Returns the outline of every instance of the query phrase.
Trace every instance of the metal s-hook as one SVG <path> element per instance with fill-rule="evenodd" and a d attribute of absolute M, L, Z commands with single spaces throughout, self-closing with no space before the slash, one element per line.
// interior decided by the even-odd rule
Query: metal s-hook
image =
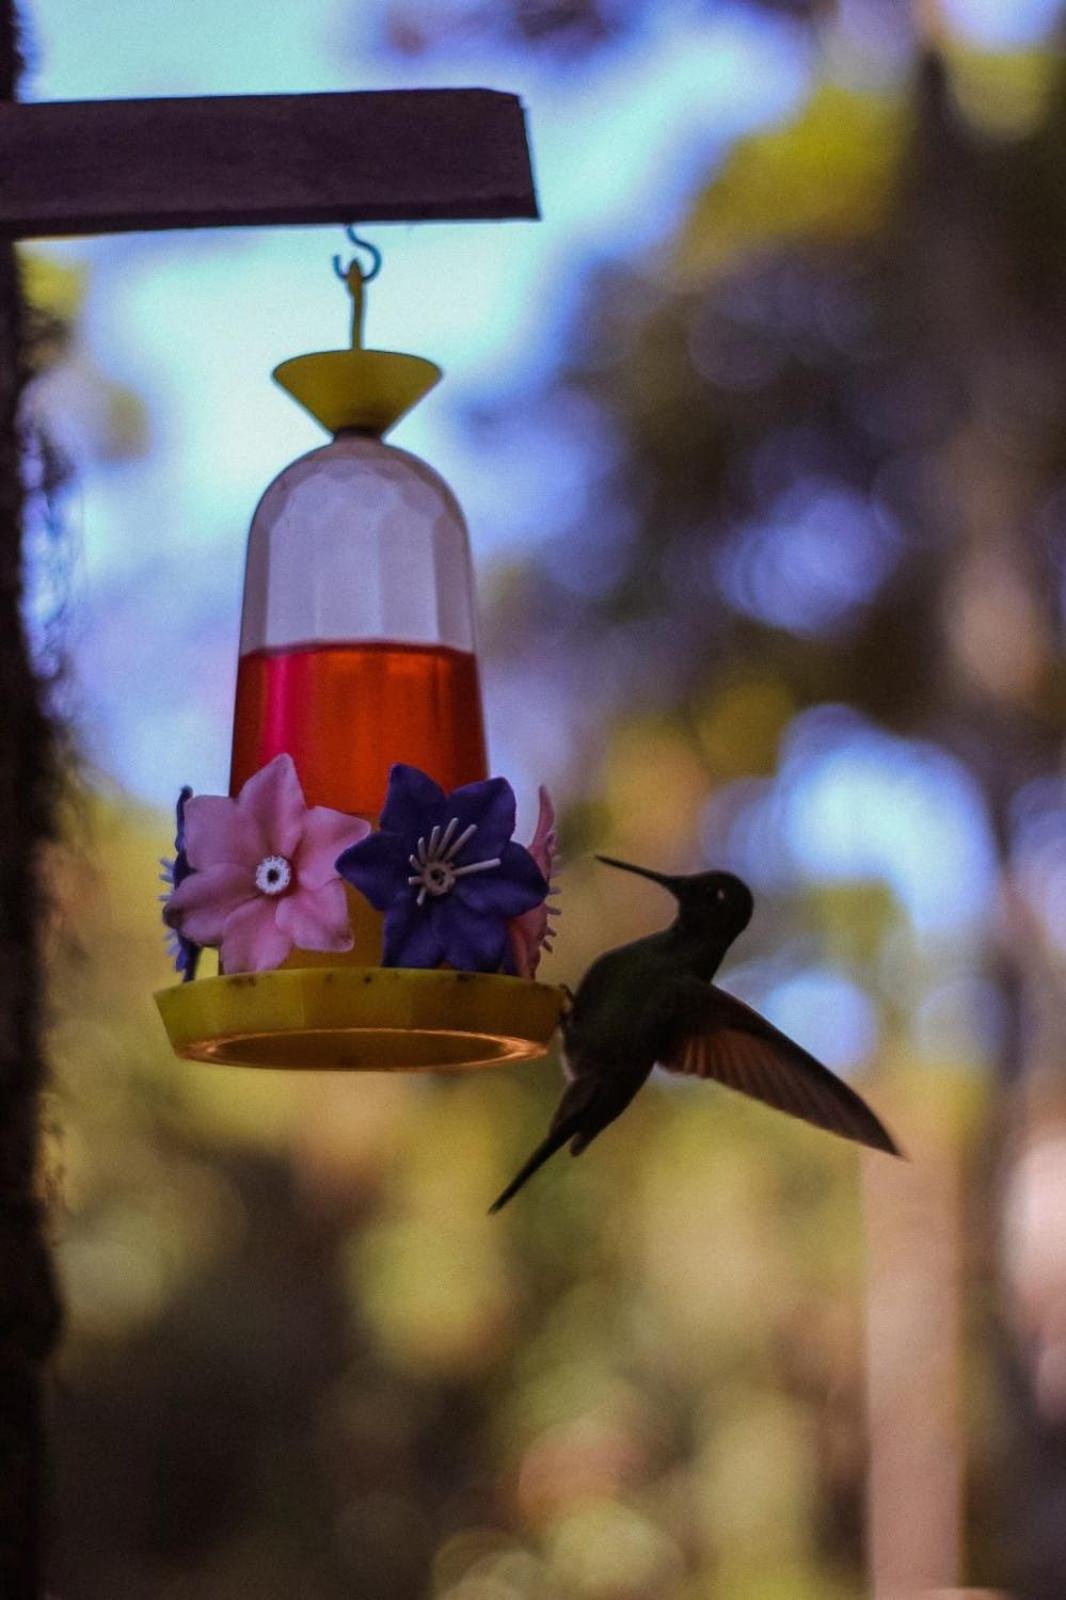
<path fill-rule="evenodd" d="M 370 258 L 370 267 L 365 271 L 358 258 L 351 259 L 347 267 L 343 267 L 341 256 L 337 253 L 333 258 L 334 273 L 347 287 L 352 299 L 352 324 L 351 341 L 353 348 L 360 348 L 362 344 L 362 332 L 365 307 L 364 294 L 365 286 L 377 276 L 381 268 L 382 252 L 368 240 L 359 237 L 354 223 L 346 227 L 346 235 L 355 249 L 367 252 Z"/>
<path fill-rule="evenodd" d="M 341 281 L 350 282 L 350 275 L 353 267 L 357 267 L 361 279 L 364 284 L 371 282 L 379 274 L 382 263 L 382 252 L 371 242 L 358 236 L 355 223 L 347 225 L 345 231 L 347 237 L 355 249 L 367 252 L 372 260 L 369 270 L 365 271 L 357 261 L 350 262 L 347 268 L 342 266 L 340 253 L 333 256 L 333 267 L 336 275 Z"/>

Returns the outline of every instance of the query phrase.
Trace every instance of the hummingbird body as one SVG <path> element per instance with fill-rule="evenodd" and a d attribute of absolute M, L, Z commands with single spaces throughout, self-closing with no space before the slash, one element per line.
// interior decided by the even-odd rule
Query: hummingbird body
<path fill-rule="evenodd" d="M 711 983 L 732 942 L 749 923 L 753 908 L 751 892 L 736 876 L 717 872 L 671 877 L 605 857 L 600 861 L 657 881 L 676 896 L 679 913 L 669 928 L 604 953 L 589 967 L 562 1022 L 567 1085 L 546 1137 L 490 1209 L 498 1212 L 550 1156 L 567 1143 L 576 1156 L 628 1106 L 657 1064 L 676 1072 L 712 1078 L 822 1127 L 895 1155 L 899 1153 L 890 1135 L 856 1093 L 751 1008 Z"/>

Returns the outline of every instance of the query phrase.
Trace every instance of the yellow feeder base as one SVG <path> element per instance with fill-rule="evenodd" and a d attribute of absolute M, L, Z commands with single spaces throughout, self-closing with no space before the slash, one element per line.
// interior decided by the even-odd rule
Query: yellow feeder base
<path fill-rule="evenodd" d="M 176 1055 L 215 1064 L 310 1070 L 462 1071 L 544 1056 L 562 1012 L 563 991 L 531 980 L 454 971 L 339 966 L 280 970 L 202 979 L 157 991 L 156 1000 Z"/>

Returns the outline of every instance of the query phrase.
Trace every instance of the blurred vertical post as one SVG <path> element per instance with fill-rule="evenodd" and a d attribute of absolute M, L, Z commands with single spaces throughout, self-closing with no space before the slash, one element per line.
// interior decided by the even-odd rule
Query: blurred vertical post
<path fill-rule="evenodd" d="M 904 1163 L 864 1155 L 864 1197 L 868 1246 L 867 1371 L 870 1464 L 867 1478 L 869 1574 L 875 1600 L 896 1600 L 954 1588 L 960 1581 L 962 1541 L 963 1455 L 960 1432 L 961 1201 L 959 1159 L 951 1130 L 927 1128 L 920 1148 Z"/>
<path fill-rule="evenodd" d="M 863 1184 L 867 1254 L 867 1395 L 869 1462 L 866 1487 L 868 1570 L 874 1600 L 902 1600 L 958 1591 L 964 1563 L 964 1437 L 962 1427 L 962 1176 L 957 1134 L 951 1120 L 908 1117 L 908 1161 L 893 1163 L 863 1155 Z M 943 203 L 959 174 L 950 166 L 955 142 L 945 135 L 947 90 L 941 54 L 945 33 L 939 0 L 911 0 L 910 13 L 919 64 L 904 206 L 920 256 L 936 234 Z M 934 325 L 941 327 L 936 301 L 940 281 L 929 281 L 920 261 L 917 276 L 928 291 Z M 942 257 L 939 265 L 950 274 L 957 264 Z"/>
<path fill-rule="evenodd" d="M 18 422 L 19 399 L 24 379 L 24 328 L 15 251 L 12 241 L 0 240 L 0 735 L 0 1594 L 7 1600 L 33 1600 L 43 1593 L 42 1536 L 44 1481 L 42 1366 L 55 1343 L 58 1327 L 57 1299 L 36 1196 L 39 1096 L 43 1073 L 39 1035 L 40 971 L 38 936 L 41 890 L 38 854 L 53 818 L 54 747 L 41 689 L 31 667 L 22 618 L 22 533 L 24 500 Z M 0 0 L 0 100 L 15 99 L 19 65 L 17 20 L 11 0 Z"/>

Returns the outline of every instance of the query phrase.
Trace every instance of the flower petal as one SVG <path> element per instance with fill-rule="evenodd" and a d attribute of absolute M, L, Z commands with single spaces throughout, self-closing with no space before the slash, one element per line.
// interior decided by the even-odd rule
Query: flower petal
<path fill-rule="evenodd" d="M 395 834 L 381 831 L 373 834 L 343 852 L 335 863 L 337 872 L 367 898 L 376 909 L 385 911 L 400 897 L 408 898 L 407 878 L 410 874 L 409 857 L 413 847 Z"/>
<path fill-rule="evenodd" d="M 445 935 L 444 959 L 459 970 L 482 972 L 495 972 L 499 970 L 507 948 L 507 927 L 503 921 L 495 917 L 476 914 L 469 911 L 460 902 L 449 897 Z"/>
<path fill-rule="evenodd" d="M 534 979 L 539 966 L 542 948 L 546 947 L 550 931 L 549 910 L 546 900 L 542 901 L 510 922 L 508 931 L 510 964 L 517 976 Z M 557 838 L 555 810 L 549 791 L 542 784 L 538 790 L 539 808 L 537 825 L 528 850 L 549 885 L 557 852 Z"/>
<path fill-rule="evenodd" d="M 293 942 L 290 936 L 278 927 L 274 903 L 266 897 L 259 895 L 234 911 L 226 920 L 220 949 L 221 963 L 227 975 L 242 972 L 270 970 L 279 966 L 289 954 Z"/>
<path fill-rule="evenodd" d="M 448 817 L 458 817 L 460 833 L 471 824 L 477 825 L 477 832 L 455 859 L 459 863 L 499 856 L 514 832 L 516 803 L 513 789 L 506 779 L 498 777 L 460 787 L 447 796 L 445 808 Z"/>
<path fill-rule="evenodd" d="M 169 881 L 174 887 L 178 887 L 190 874 L 193 870 L 188 860 L 187 852 L 179 850 L 172 864 L 169 864 Z"/>
<path fill-rule="evenodd" d="M 184 829 L 187 857 L 191 868 L 200 871 L 223 864 L 238 865 L 254 873 L 255 867 L 268 851 L 265 838 L 255 818 L 241 808 L 236 801 L 220 796 L 201 795 L 190 798 L 184 806 Z"/>
<path fill-rule="evenodd" d="M 175 856 L 172 871 L 172 881 L 175 887 L 179 885 L 192 869 L 187 852 L 185 824 L 185 808 L 188 802 L 193 796 L 193 791 L 190 785 L 184 785 L 180 791 L 176 805 Z"/>
<path fill-rule="evenodd" d="M 314 889 L 302 887 L 278 900 L 275 914 L 278 928 L 288 935 L 297 947 L 311 951 L 345 952 L 353 947 L 345 886 L 337 876 L 324 885 Z"/>
<path fill-rule="evenodd" d="M 365 820 L 325 807 L 318 806 L 307 810 L 304 817 L 302 836 L 294 861 L 298 881 L 302 888 L 317 889 L 337 878 L 337 858 L 343 851 L 365 839 L 370 834 L 370 826 Z"/>
<path fill-rule="evenodd" d="M 530 910 L 544 900 L 548 892 L 548 883 L 528 851 L 520 845 L 509 843 L 502 848 L 500 867 L 484 872 L 458 877 L 452 892 L 470 913 L 485 916 L 494 916 L 508 920 Z"/>
<path fill-rule="evenodd" d="M 222 938 L 224 926 L 231 915 L 248 901 L 257 897 L 253 878 L 246 869 L 230 864 L 222 864 L 189 874 L 168 900 L 163 911 L 163 921 L 183 937 L 200 946 L 217 946 Z"/>
<path fill-rule="evenodd" d="M 427 834 L 433 825 L 444 820 L 445 793 L 422 769 L 396 762 L 390 770 L 387 796 L 380 820 L 381 829 L 412 839 L 411 848 L 420 835 Z"/>
<path fill-rule="evenodd" d="M 536 909 L 512 921 L 508 926 L 508 939 L 511 969 L 516 976 L 532 980 L 535 976 L 539 963 L 542 940 L 540 927 L 535 923 L 538 913 Z"/>
<path fill-rule="evenodd" d="M 245 782 L 237 799 L 237 805 L 258 824 L 265 846 L 265 854 L 278 853 L 290 860 L 295 854 L 300 840 L 306 809 L 304 796 L 292 757 L 282 752 Z"/>
<path fill-rule="evenodd" d="M 547 905 L 543 903 L 511 921 L 508 926 L 508 935 L 510 950 L 516 975 L 531 979 L 535 977 L 539 966 L 540 956 L 549 928 Z"/>
<path fill-rule="evenodd" d="M 545 785 L 540 785 L 538 791 L 539 806 L 537 823 L 533 838 L 527 848 L 546 879 L 550 880 L 558 843 L 555 808 L 550 794 Z"/>
<path fill-rule="evenodd" d="M 385 918 L 383 965 L 422 968 L 436 968 L 444 957 L 444 950 L 439 903 L 425 904 L 420 908 L 413 893 L 393 904 Z"/>
<path fill-rule="evenodd" d="M 174 935 L 176 947 L 174 954 L 174 964 L 176 972 L 181 973 L 183 982 L 190 982 L 195 979 L 201 954 L 201 948 L 195 944 L 179 935 Z"/>

